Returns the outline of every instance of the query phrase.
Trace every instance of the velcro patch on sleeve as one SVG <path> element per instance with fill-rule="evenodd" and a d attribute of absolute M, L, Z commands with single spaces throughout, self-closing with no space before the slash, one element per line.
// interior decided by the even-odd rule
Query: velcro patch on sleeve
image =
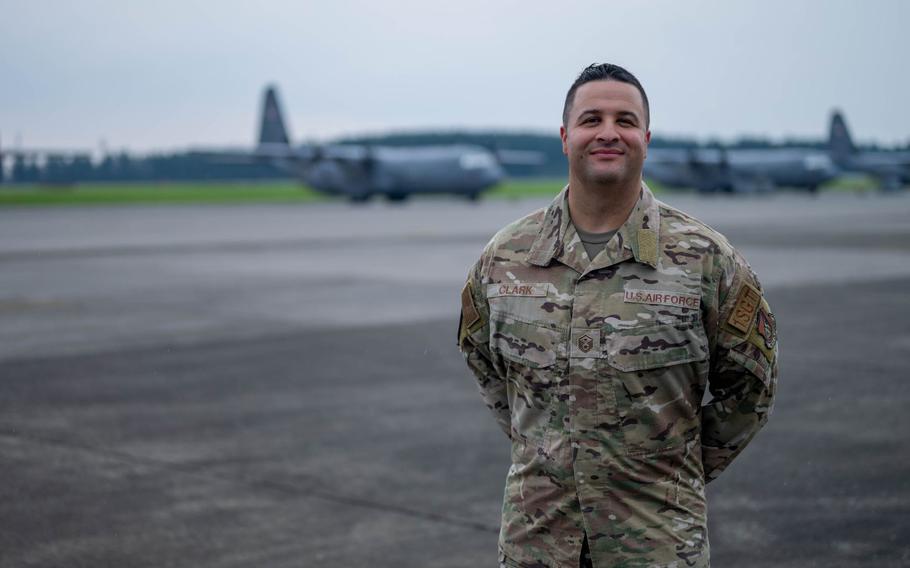
<path fill-rule="evenodd" d="M 480 316 L 474 304 L 472 285 L 470 281 L 468 281 L 463 288 L 461 294 L 462 314 L 462 320 L 461 324 L 463 329 L 469 329 L 480 320 Z"/>
<path fill-rule="evenodd" d="M 740 289 L 733 309 L 727 321 L 728 325 L 744 334 L 748 334 L 752 327 L 755 317 L 756 312 L 762 300 L 762 296 L 754 286 L 744 282 Z"/>
<path fill-rule="evenodd" d="M 458 327 L 458 344 L 463 350 L 466 342 L 472 334 L 482 327 L 484 322 L 474 302 L 473 291 L 473 286 L 469 280 L 462 289 L 461 298 L 462 309 Z"/>
<path fill-rule="evenodd" d="M 638 236 L 639 258 L 643 261 L 651 264 L 656 265 L 658 261 L 657 234 L 653 230 L 640 229 L 638 232 Z"/>
<path fill-rule="evenodd" d="M 752 332 L 749 336 L 748 341 L 757 347 L 769 361 L 773 361 L 775 357 L 774 352 L 777 341 L 777 326 L 776 321 L 766 301 L 762 300 L 760 308 L 757 311 L 755 322 Z"/>

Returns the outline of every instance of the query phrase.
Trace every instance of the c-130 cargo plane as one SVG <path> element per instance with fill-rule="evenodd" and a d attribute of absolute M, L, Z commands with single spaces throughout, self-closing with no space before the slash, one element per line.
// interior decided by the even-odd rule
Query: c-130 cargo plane
<path fill-rule="evenodd" d="M 769 191 L 779 187 L 803 188 L 812 193 L 817 192 L 819 186 L 836 177 L 840 172 L 826 152 L 813 149 L 793 148 L 732 149 L 720 148 L 693 148 L 689 149 L 659 148 L 649 151 L 644 167 L 644 175 L 660 182 L 669 187 L 695 188 L 703 192 L 747 193 Z"/>
<path fill-rule="evenodd" d="M 870 175 L 878 180 L 880 188 L 887 191 L 900 189 L 904 184 L 910 183 L 910 151 L 883 151 L 861 150 L 856 147 L 853 142 L 843 114 L 836 109 L 831 116 L 829 131 L 829 151 L 835 163 L 844 171 L 862 173 Z"/>
<path fill-rule="evenodd" d="M 268 161 L 292 173 L 310 187 L 327 194 L 345 196 L 354 201 L 363 201 L 380 194 L 394 201 L 401 201 L 413 194 L 458 194 L 474 200 L 485 190 L 500 182 L 505 176 L 501 163 L 539 163 L 541 157 L 535 152 L 501 151 L 495 153 L 483 147 L 466 145 L 450 145 L 407 147 L 396 147 L 365 145 L 308 145 L 292 146 L 284 123 L 275 87 L 267 87 L 264 97 L 258 145 L 251 152 L 203 152 L 216 159 L 235 161 Z"/>

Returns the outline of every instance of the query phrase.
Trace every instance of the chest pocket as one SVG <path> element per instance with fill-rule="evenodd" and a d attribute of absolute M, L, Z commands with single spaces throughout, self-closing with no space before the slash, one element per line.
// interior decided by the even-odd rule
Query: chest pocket
<path fill-rule="evenodd" d="M 518 285 L 506 284 L 490 284 L 486 290 L 490 309 L 490 347 L 508 360 L 536 369 L 552 367 L 558 360 L 566 358 L 570 306 L 559 306 L 550 284 L 544 283 Z"/>
<path fill-rule="evenodd" d="M 612 367 L 625 372 L 639 371 L 704 360 L 708 358 L 708 343 L 700 321 L 674 324 L 653 324 L 645 327 L 629 329 L 612 333 L 607 332 L 607 360 Z"/>
<path fill-rule="evenodd" d="M 566 345 L 566 332 L 555 328 L 522 322 L 509 317 L 490 314 L 490 347 L 505 358 L 531 368 L 540 369 L 554 366 L 559 359 L 565 359 Z"/>
<path fill-rule="evenodd" d="M 618 430 L 626 455 L 645 455 L 679 448 L 696 436 L 699 428 L 698 410 L 701 402 L 701 393 L 707 377 L 708 343 L 701 321 L 682 321 L 672 324 L 666 323 L 615 331 L 606 337 L 606 361 L 615 371 L 609 384 L 615 394 L 615 409 L 606 409 L 609 414 L 618 413 Z"/>

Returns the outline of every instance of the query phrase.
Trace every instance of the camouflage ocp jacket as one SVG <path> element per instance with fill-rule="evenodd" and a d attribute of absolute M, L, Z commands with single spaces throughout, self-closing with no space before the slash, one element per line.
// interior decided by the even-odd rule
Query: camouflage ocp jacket
<path fill-rule="evenodd" d="M 495 235 L 471 271 L 463 291 L 458 343 L 498 424 L 510 438 L 512 464 L 507 477 L 500 537 L 500 562 L 507 567 L 577 567 L 585 534 L 595 567 L 709 566 L 704 484 L 720 474 L 763 426 L 771 410 L 777 375 L 776 323 L 753 271 L 723 236 L 695 219 L 655 199 L 643 183 L 640 201 L 603 251 L 590 261 L 568 215 L 565 188 L 549 206 L 511 224 Z M 703 405 L 706 387 L 712 398 Z"/>

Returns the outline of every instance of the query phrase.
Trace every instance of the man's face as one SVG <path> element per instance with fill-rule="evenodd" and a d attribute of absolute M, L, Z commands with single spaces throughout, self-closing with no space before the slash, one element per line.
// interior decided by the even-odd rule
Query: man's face
<path fill-rule="evenodd" d="M 636 181 L 640 179 L 650 137 L 650 132 L 646 124 L 643 101 L 637 88 L 631 84 L 610 80 L 599 80 L 583 84 L 576 91 L 573 104 L 569 110 L 567 124 L 560 129 L 564 154 L 568 157 L 569 167 L 573 178 L 584 184 L 611 184 Z"/>

